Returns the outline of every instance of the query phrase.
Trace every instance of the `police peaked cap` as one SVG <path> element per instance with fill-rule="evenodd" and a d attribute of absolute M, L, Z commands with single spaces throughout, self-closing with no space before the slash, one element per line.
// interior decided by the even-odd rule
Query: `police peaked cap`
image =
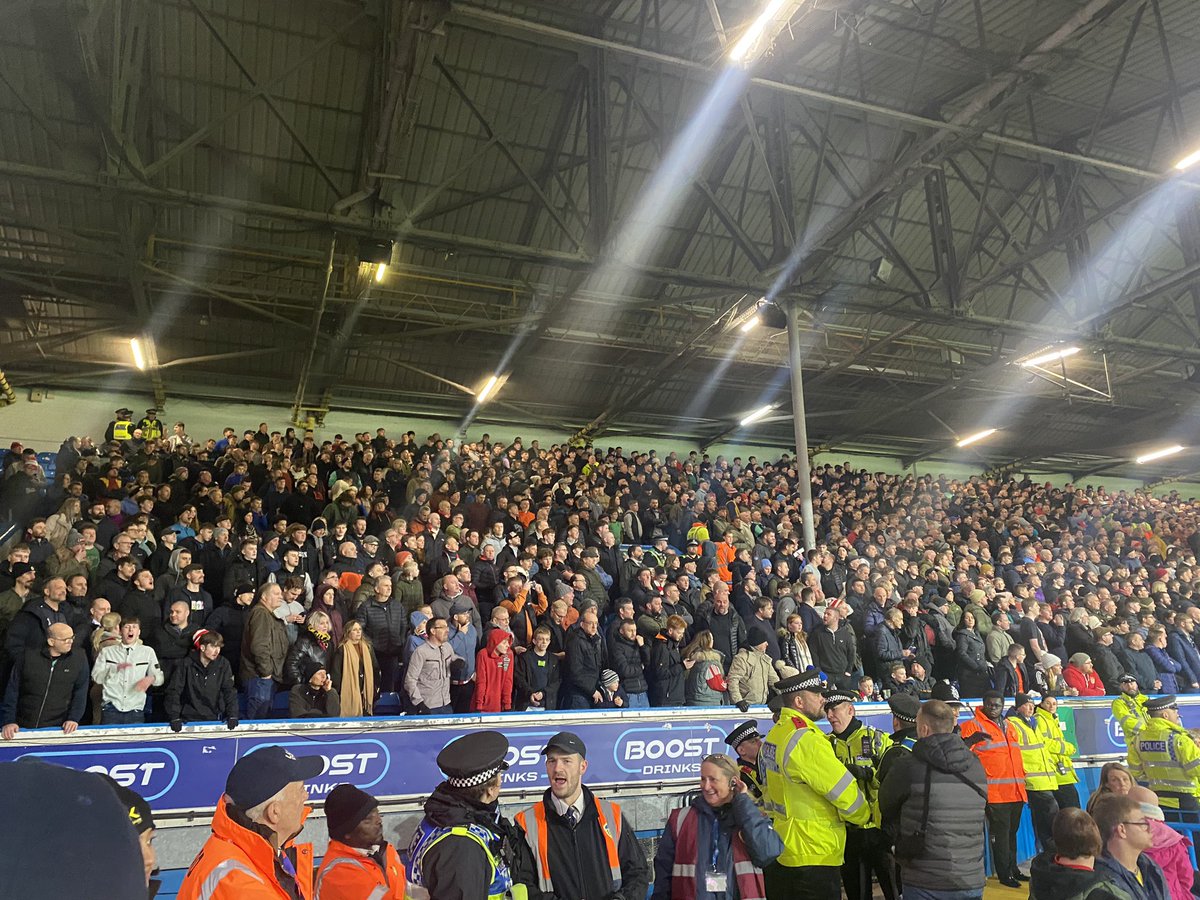
<path fill-rule="evenodd" d="M 823 692 L 827 685 L 824 675 L 816 670 L 810 670 L 780 681 L 774 686 L 781 695 L 802 691 Z"/>
<path fill-rule="evenodd" d="M 735 750 L 741 743 L 749 739 L 756 737 L 761 739 L 763 736 L 758 729 L 758 724 L 756 720 L 747 720 L 736 727 L 730 732 L 725 741 L 726 744 Z"/>
<path fill-rule="evenodd" d="M 1161 711 L 1167 709 L 1178 707 L 1177 698 L 1175 695 L 1165 695 L 1148 699 L 1145 704 L 1147 711 Z"/>
<path fill-rule="evenodd" d="M 824 709 L 828 710 L 843 703 L 853 703 L 858 699 L 856 695 L 851 694 L 845 691 L 836 690 L 827 692 L 824 696 Z"/>
<path fill-rule="evenodd" d="M 490 782 L 497 774 L 509 768 L 505 758 L 510 745 L 504 735 L 494 731 L 483 731 L 461 737 L 451 742 L 439 753 L 436 761 L 439 768 L 446 775 L 449 786 L 458 788 L 473 787 Z"/>
<path fill-rule="evenodd" d="M 892 713 L 895 718 L 907 723 L 914 724 L 921 705 L 919 699 L 907 692 L 900 692 L 891 694 L 887 702 Z"/>

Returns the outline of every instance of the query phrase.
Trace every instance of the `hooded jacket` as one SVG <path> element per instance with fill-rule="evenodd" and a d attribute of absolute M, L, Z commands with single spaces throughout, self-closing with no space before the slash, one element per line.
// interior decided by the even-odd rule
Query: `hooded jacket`
<path fill-rule="evenodd" d="M 893 836 L 914 834 L 920 830 L 925 807 L 925 772 L 930 771 L 929 813 L 924 852 L 919 856 L 900 860 L 904 883 L 941 891 L 982 889 L 986 878 L 983 861 L 985 808 L 987 800 L 987 779 L 982 765 L 956 733 L 931 735 L 916 742 L 912 752 L 896 758 L 879 789 L 878 802 L 883 825 Z"/>
<path fill-rule="evenodd" d="M 1127 900 L 1128 895 L 1117 887 L 1104 870 L 1085 870 L 1057 864 L 1053 852 L 1042 852 L 1031 862 L 1029 900 Z"/>
<path fill-rule="evenodd" d="M 507 641 L 511 644 L 512 638 L 510 633 L 497 628 L 489 633 L 486 647 L 478 651 L 476 658 L 476 687 L 472 701 L 472 710 L 483 712 L 502 712 L 512 710 L 514 669 L 513 651 L 510 646 L 502 656 L 497 650 L 501 643 Z"/>
<path fill-rule="evenodd" d="M 672 639 L 665 629 L 650 642 L 650 668 L 649 701 L 652 706 L 661 707 L 682 707 L 686 698 L 685 683 L 686 670 L 683 664 L 680 642 Z"/>

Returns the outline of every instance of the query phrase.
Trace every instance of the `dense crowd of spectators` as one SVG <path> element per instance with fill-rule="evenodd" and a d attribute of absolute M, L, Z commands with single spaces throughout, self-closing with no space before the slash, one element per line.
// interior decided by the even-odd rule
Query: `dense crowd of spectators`
<path fill-rule="evenodd" d="M 953 681 L 961 694 L 1116 695 L 1121 677 L 1132 673 L 1146 692 L 1200 692 L 1197 504 L 1179 498 L 989 478 L 887 475 L 827 464 L 805 472 L 786 455 L 775 461 L 525 443 L 365 432 L 329 440 L 268 427 L 193 441 L 182 422 L 167 429 L 152 410 L 138 423 L 122 409 L 102 439 L 70 437 L 61 444 L 49 479 L 33 450 L 14 444 L 3 463 L 0 509 L 22 532 L 0 564 L 0 669 L 5 737 L 22 728 L 157 720 L 173 724 L 283 714 L 282 691 L 291 716 L 369 716 L 383 697 L 412 713 L 764 703 L 779 678 L 816 667 L 836 686 L 869 700 L 907 691 L 926 698 L 937 681 Z M 811 478 L 818 546 L 802 546 L 796 480 Z"/>

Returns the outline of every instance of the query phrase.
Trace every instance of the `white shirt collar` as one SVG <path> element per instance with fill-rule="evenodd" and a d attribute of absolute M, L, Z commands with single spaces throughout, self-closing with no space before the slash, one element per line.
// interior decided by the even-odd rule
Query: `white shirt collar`
<path fill-rule="evenodd" d="M 578 820 L 582 819 L 583 814 L 585 807 L 585 796 L 582 787 L 575 802 L 569 806 L 576 810 Z M 551 794 L 551 801 L 556 812 L 560 817 L 565 816 L 569 807 L 568 804 Z"/>

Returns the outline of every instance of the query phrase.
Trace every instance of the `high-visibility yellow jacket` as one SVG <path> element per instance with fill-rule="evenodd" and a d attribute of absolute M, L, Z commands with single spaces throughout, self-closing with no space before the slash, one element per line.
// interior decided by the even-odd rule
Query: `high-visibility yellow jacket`
<path fill-rule="evenodd" d="M 866 778 L 859 777 L 859 784 L 866 794 L 868 803 L 871 809 L 870 827 L 877 828 L 881 825 L 878 801 L 879 767 L 884 754 L 893 745 L 890 736 L 876 728 L 864 724 L 855 719 L 857 726 L 841 737 L 829 735 L 836 758 L 848 767 L 853 764 L 867 770 Z"/>
<path fill-rule="evenodd" d="M 1134 697 L 1122 694 L 1113 700 L 1111 706 L 1112 713 L 1121 726 L 1124 736 L 1127 748 L 1131 747 L 1132 738 L 1145 726 L 1148 720 L 1148 716 L 1145 706 L 1148 697 L 1144 694 L 1140 693 Z"/>
<path fill-rule="evenodd" d="M 1151 717 L 1129 745 L 1128 762 L 1136 780 L 1158 793 L 1161 807 L 1179 809 L 1179 800 L 1169 794 L 1200 797 L 1200 751 L 1190 733 L 1180 725 L 1161 718 Z"/>
<path fill-rule="evenodd" d="M 1054 791 L 1058 785 L 1056 770 L 1047 747 L 1044 734 L 1036 728 L 1036 716 L 1032 726 L 1017 714 L 1007 717 L 1015 732 L 1025 771 L 1025 786 L 1028 791 Z"/>
<path fill-rule="evenodd" d="M 769 732 L 761 750 L 766 773 L 764 806 L 784 844 L 784 850 L 777 862 L 788 867 L 815 866 L 839 866 L 844 862 L 845 823 L 866 826 L 870 818 L 870 808 L 855 779 L 838 760 L 827 737 L 803 713 L 786 708 L 781 711 L 779 722 Z"/>
<path fill-rule="evenodd" d="M 1035 710 L 1036 725 L 1043 736 L 1056 774 L 1058 786 L 1077 783 L 1078 779 L 1072 760 L 1077 751 L 1075 745 L 1066 740 L 1061 722 L 1057 716 L 1040 707 Z"/>

